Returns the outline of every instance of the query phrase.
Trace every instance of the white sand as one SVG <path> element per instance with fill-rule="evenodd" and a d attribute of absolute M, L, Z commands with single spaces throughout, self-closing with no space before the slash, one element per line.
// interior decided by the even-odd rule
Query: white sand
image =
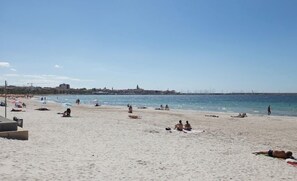
<path fill-rule="evenodd" d="M 26 112 L 8 112 L 8 118 L 12 119 L 13 116 L 24 119 L 24 128 L 29 130 L 29 141 L 11 140 L 0 138 L 0 180 L 120 180 L 297 180 L 297 168 L 288 164 L 283 160 L 262 156 L 253 155 L 252 152 L 261 150 L 276 149 L 290 150 L 297 155 L 297 148 L 296 144 L 297 138 L 297 117 L 287 117 L 250 115 L 246 118 L 232 118 L 226 113 L 206 113 L 191 111 L 172 110 L 168 111 L 157 111 L 152 109 L 144 110 L 134 109 L 133 115 L 139 115 L 142 119 L 129 119 L 126 107 L 106 107 L 72 106 L 72 118 L 63 118 L 56 113 L 66 110 L 62 106 L 55 104 L 46 104 L 50 111 L 39 111 L 33 110 L 41 106 L 39 102 L 24 99 L 27 104 Z M 174 131 L 170 133 L 166 131 L 165 127 L 173 127 L 180 119 L 184 121 L 189 120 L 194 130 L 205 130 L 205 132 L 185 133 Z M 219 115 L 219 118 L 205 117 L 205 113 Z M 4 116 L 4 108 L 0 107 L 0 115 Z"/>

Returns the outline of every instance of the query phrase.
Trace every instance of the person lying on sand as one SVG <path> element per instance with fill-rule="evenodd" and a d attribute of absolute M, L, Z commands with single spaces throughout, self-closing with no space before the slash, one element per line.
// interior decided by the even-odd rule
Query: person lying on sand
<path fill-rule="evenodd" d="M 247 117 L 247 114 L 245 113 L 239 113 L 239 115 L 235 116 L 230 116 L 233 117 L 242 118 Z"/>
<path fill-rule="evenodd" d="M 129 118 L 134 119 L 141 119 L 141 117 L 137 115 L 129 115 L 128 114 Z"/>
<path fill-rule="evenodd" d="M 205 115 L 205 117 L 214 117 L 218 118 L 220 116 L 214 115 Z"/>
<path fill-rule="evenodd" d="M 16 109 L 12 108 L 11 112 L 22 112 L 24 110 L 20 109 Z"/>
<path fill-rule="evenodd" d="M 191 131 L 192 129 L 192 128 L 188 121 L 186 121 L 186 124 L 184 126 L 184 130 Z"/>
<path fill-rule="evenodd" d="M 49 111 L 49 109 L 47 108 L 38 108 L 34 110 L 45 111 Z"/>
<path fill-rule="evenodd" d="M 179 120 L 179 123 L 175 125 L 175 128 L 173 129 L 177 129 L 179 131 L 183 131 L 183 125 L 181 120 Z"/>
<path fill-rule="evenodd" d="M 137 108 L 139 109 L 147 109 L 147 107 L 143 106 L 139 107 Z"/>
<path fill-rule="evenodd" d="M 254 152 L 253 154 L 259 155 L 259 154 L 268 156 L 276 158 L 280 158 L 284 159 L 291 158 L 295 159 L 294 158 L 292 155 L 292 152 L 290 151 L 284 152 L 286 151 L 280 150 L 267 150 L 269 151 L 264 151 Z"/>

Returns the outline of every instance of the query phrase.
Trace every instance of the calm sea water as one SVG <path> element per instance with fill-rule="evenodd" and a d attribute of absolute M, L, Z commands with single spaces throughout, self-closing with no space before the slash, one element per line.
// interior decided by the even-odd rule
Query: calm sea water
<path fill-rule="evenodd" d="M 236 113 L 243 112 L 254 114 L 267 114 L 267 109 L 268 105 L 271 105 L 272 115 L 276 115 L 297 116 L 297 95 L 51 95 L 47 96 L 47 100 L 62 103 L 70 103 L 75 104 L 76 99 L 80 99 L 82 104 L 86 104 L 93 105 L 97 102 L 102 105 L 111 105 L 124 106 L 131 103 L 135 107 L 141 106 L 152 107 L 161 107 L 159 106 L 168 104 L 170 108 L 178 109 L 206 111 L 223 112 L 232 112 Z"/>

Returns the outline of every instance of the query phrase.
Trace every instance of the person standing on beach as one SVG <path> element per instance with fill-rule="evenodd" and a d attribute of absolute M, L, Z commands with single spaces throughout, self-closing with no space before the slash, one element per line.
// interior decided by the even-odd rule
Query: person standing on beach
<path fill-rule="evenodd" d="M 271 108 L 269 104 L 267 111 L 268 111 L 268 115 L 272 114 L 271 113 Z"/>

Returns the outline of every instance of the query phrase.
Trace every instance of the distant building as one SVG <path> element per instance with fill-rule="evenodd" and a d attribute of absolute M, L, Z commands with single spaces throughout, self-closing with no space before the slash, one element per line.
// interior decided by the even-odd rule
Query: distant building
<path fill-rule="evenodd" d="M 60 84 L 59 87 L 61 89 L 70 89 L 70 85 L 68 84 L 62 83 L 64 84 Z"/>

